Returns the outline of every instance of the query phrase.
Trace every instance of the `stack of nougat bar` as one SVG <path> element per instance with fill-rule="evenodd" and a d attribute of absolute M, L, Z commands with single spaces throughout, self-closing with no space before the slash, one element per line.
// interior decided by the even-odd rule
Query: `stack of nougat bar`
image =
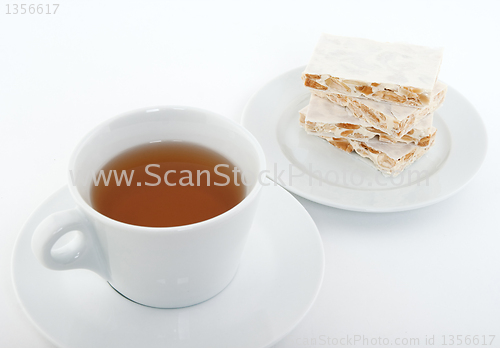
<path fill-rule="evenodd" d="M 302 77 L 304 83 L 311 91 L 310 104 L 300 111 L 300 122 L 307 133 L 323 138 L 336 147 L 347 152 L 354 152 L 372 161 L 376 168 L 386 175 L 396 176 L 417 159 L 427 152 L 435 142 L 436 130 L 433 126 L 433 112 L 443 104 L 447 88 L 445 84 L 437 80 L 442 58 L 442 50 L 405 44 L 385 43 L 359 38 L 349 38 L 323 34 L 320 39 Z"/>

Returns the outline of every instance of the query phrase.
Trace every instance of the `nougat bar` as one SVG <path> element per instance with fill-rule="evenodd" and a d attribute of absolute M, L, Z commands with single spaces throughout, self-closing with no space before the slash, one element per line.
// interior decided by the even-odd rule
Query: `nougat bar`
<path fill-rule="evenodd" d="M 378 101 L 384 101 L 397 104 L 418 107 L 429 105 L 432 91 L 437 80 L 443 54 L 443 49 L 399 43 L 388 43 L 359 38 L 341 37 L 323 33 L 302 76 L 306 86 L 315 89 L 327 92 L 338 93 L 352 97 L 362 97 Z"/>
<path fill-rule="evenodd" d="M 327 93 L 312 89 L 312 93 L 321 97 L 326 98 L 333 103 L 346 107 L 352 112 L 353 116 L 365 121 L 374 127 L 386 133 L 395 137 L 401 137 L 411 131 L 423 118 L 437 110 L 443 104 L 447 90 L 447 85 L 437 80 L 433 91 L 430 104 L 424 107 L 419 108 L 392 104 L 384 102 L 378 102 L 364 98 L 353 97 L 349 97 L 336 93 Z"/>
<path fill-rule="evenodd" d="M 338 148 L 348 153 L 355 152 L 359 155 L 370 160 L 375 167 L 385 175 L 393 176 L 397 176 L 407 167 L 427 152 L 435 144 L 435 132 L 430 138 L 427 146 L 418 146 L 411 143 L 407 144 L 403 143 L 389 143 L 383 142 L 375 138 L 372 138 L 366 141 L 362 141 L 340 137 L 331 137 L 319 136 Z M 300 118 L 303 128 L 304 124 Z"/>
<path fill-rule="evenodd" d="M 359 155 L 370 160 L 377 169 L 386 175 L 395 176 L 399 175 L 403 170 L 427 152 L 434 144 L 435 140 L 435 136 L 433 136 L 428 146 L 424 147 L 420 147 L 413 144 L 390 144 L 381 142 L 375 139 L 371 139 L 366 142 L 341 138 L 335 138 L 321 137 L 331 144 L 347 152 L 355 151 Z"/>
<path fill-rule="evenodd" d="M 437 130 L 432 126 L 433 114 L 429 114 L 420 121 L 409 133 L 399 137 L 395 137 L 378 129 L 361 119 L 354 117 L 351 111 L 347 108 L 331 102 L 324 98 L 319 97 L 315 95 L 311 95 L 309 105 L 299 111 L 301 121 L 304 125 L 304 129 L 310 134 L 319 136 L 334 137 L 344 137 L 350 139 L 364 141 L 376 137 L 382 142 L 399 143 L 413 143 L 419 146 L 427 146 L 431 137 Z"/>

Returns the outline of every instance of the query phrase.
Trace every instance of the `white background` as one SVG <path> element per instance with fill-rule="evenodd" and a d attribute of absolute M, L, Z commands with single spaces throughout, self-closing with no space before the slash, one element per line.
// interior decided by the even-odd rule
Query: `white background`
<path fill-rule="evenodd" d="M 276 76 L 306 63 L 321 32 L 444 47 L 445 53 L 440 78 L 465 96 L 481 114 L 489 132 L 489 151 L 482 168 L 466 188 L 446 201 L 415 211 L 386 214 L 365 214 L 329 208 L 298 198 L 316 222 L 324 242 L 326 265 L 324 284 L 316 303 L 304 320 L 276 348 L 304 347 L 309 340 L 321 337 L 340 338 L 355 335 L 390 338 L 436 337 L 435 346 L 440 346 L 444 335 L 497 335 L 493 345 L 500 348 L 500 295 L 499 160 L 500 140 L 492 130 L 500 130 L 499 99 L 499 1 L 202 1 L 118 1 L 112 2 L 62 1 L 56 15 L 6 15 L 6 5 L 20 2 L 0 0 L 0 219 L 0 347 L 52 347 L 27 319 L 16 300 L 11 279 L 11 257 L 17 234 L 32 211 L 65 182 L 68 159 L 78 140 L 98 123 L 119 113 L 146 106 L 177 104 L 204 108 L 238 120 L 246 103 L 261 86 Z M 473 136 L 461 141 L 474 142 Z"/>

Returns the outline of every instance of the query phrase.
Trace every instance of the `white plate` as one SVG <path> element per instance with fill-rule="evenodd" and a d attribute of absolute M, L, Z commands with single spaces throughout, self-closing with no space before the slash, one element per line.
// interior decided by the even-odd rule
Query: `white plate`
<path fill-rule="evenodd" d="M 28 220 L 18 238 L 13 259 L 13 279 L 18 297 L 26 313 L 37 327 L 50 341 L 61 347 L 83 348 L 114 347 L 163 347 L 219 348 L 224 347 L 256 348 L 272 346 L 291 331 L 305 315 L 314 302 L 321 285 L 324 267 L 324 256 L 321 238 L 313 221 L 304 208 L 285 190 L 268 180 L 269 187 L 264 187 L 255 221 L 237 274 L 228 287 L 212 299 L 194 306 L 178 309 L 157 309 L 138 305 L 126 299 L 113 290 L 108 283 L 93 273 L 85 270 L 57 271 L 48 270 L 38 263 L 31 251 L 30 243 L 33 230 L 43 218 L 56 211 L 71 208 L 74 204 L 67 188 L 59 190 L 39 207 Z"/>
<path fill-rule="evenodd" d="M 242 124 L 251 131 L 261 144 L 266 154 L 269 177 L 290 191 L 310 200 L 326 205 L 343 209 L 370 212 L 390 212 L 414 209 L 438 202 L 457 192 L 469 182 L 480 167 L 486 154 L 487 142 L 486 131 L 480 116 L 470 103 L 450 86 L 444 104 L 434 115 L 434 125 L 438 130 L 436 143 L 430 151 L 395 178 L 386 177 L 356 155 L 343 152 L 318 137 L 307 135 L 298 122 L 298 111 L 308 103 L 310 92 L 303 86 L 300 76 L 305 67 L 299 67 L 280 76 L 270 82 L 254 95 L 244 110 Z"/>

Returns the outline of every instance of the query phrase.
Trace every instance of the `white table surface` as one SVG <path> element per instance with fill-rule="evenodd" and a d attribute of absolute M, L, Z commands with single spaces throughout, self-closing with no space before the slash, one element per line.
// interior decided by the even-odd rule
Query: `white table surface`
<path fill-rule="evenodd" d="M 116 1 L 112 2 L 62 1 L 56 15 L 6 15 L 6 5 L 20 2 L 0 0 L 0 156 L 1 161 L 0 222 L 0 347 L 53 347 L 27 319 L 15 297 L 11 277 L 11 257 L 17 234 L 30 213 L 53 192 L 65 184 L 65 172 L 70 154 L 80 138 L 102 120 L 122 112 L 146 106 L 178 104 L 205 108 L 237 120 L 250 97 L 272 78 L 307 62 L 321 32 L 446 47 L 440 78 L 465 96 L 481 114 L 488 130 L 500 129 L 499 104 L 499 1 L 225 1 Z M 425 337 L 435 336 L 435 346 L 442 346 L 443 335 L 496 335 L 492 347 L 500 347 L 500 292 L 499 163 L 500 139 L 489 130 L 489 151 L 482 168 L 466 188 L 447 200 L 429 207 L 407 212 L 384 214 L 357 213 L 325 207 L 298 197 L 316 222 L 323 239 L 326 256 L 326 268 L 323 286 L 315 305 L 301 323 L 275 347 L 282 348 L 319 345 L 327 340 L 363 335 L 368 338 L 388 338 L 395 344 L 397 338 L 420 338 L 420 346 L 425 346 Z"/>

